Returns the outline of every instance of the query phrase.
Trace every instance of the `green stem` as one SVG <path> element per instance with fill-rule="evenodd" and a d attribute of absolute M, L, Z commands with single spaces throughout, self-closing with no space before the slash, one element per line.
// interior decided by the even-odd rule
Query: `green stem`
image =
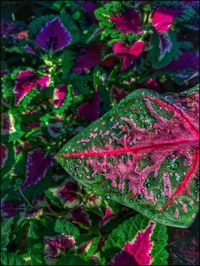
<path fill-rule="evenodd" d="M 30 205 L 31 208 L 35 208 L 29 201 L 23 193 L 21 189 L 20 188 L 19 186 L 19 191 L 21 195 L 29 207 Z"/>

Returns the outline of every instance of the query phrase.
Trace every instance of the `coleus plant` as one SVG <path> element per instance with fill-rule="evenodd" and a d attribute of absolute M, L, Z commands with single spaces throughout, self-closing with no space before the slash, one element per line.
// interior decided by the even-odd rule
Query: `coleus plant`
<path fill-rule="evenodd" d="M 122 100 L 117 106 L 76 136 L 66 144 L 55 157 L 60 162 L 70 175 L 95 193 L 104 194 L 106 198 L 119 202 L 133 208 L 146 216 L 166 225 L 181 227 L 188 227 L 195 217 L 198 210 L 198 179 L 199 149 L 198 151 L 199 139 L 198 119 L 199 111 L 199 100 L 197 88 L 194 88 L 184 93 L 172 95 L 162 95 L 143 89 L 135 91 Z"/>
<path fill-rule="evenodd" d="M 1 68 L 2 91 L 1 112 L 1 154 L 2 192 L 1 209 L 2 222 L 1 265 L 114 265 L 161 265 L 177 263 L 198 264 L 197 239 L 191 236 L 190 249 L 186 252 L 187 242 L 180 237 L 192 227 L 187 228 L 196 218 L 198 181 L 196 177 L 197 142 L 196 129 L 197 106 L 195 89 L 186 91 L 197 83 L 199 62 L 197 33 L 198 27 L 198 1 L 64 1 L 41 1 L 35 4 L 22 1 L 11 5 L 1 3 L 5 10 L 1 24 L 2 55 Z"/>

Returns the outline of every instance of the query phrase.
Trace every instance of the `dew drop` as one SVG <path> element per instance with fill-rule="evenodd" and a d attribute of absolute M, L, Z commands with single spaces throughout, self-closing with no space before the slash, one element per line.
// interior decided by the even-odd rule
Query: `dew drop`
<path fill-rule="evenodd" d="M 177 162 L 175 162 L 171 164 L 171 168 L 174 170 L 178 169 L 179 165 L 179 163 Z"/>
<path fill-rule="evenodd" d="M 109 162 L 113 162 L 113 158 L 109 158 Z"/>
<path fill-rule="evenodd" d="M 151 187 L 151 183 L 149 182 L 150 183 L 146 183 L 146 186 L 147 188 Z"/>
<path fill-rule="evenodd" d="M 161 198 L 161 193 L 158 193 L 156 197 L 159 198 Z"/>
<path fill-rule="evenodd" d="M 144 197 L 145 196 L 141 193 L 142 194 L 138 194 L 138 199 L 143 199 Z"/>
<path fill-rule="evenodd" d="M 110 194 L 106 194 L 105 197 L 108 201 L 109 200 L 111 199 L 111 195 Z"/>

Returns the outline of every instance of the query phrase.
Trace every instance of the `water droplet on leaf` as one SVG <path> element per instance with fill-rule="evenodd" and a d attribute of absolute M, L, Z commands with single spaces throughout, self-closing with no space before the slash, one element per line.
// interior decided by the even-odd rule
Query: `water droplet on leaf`
<path fill-rule="evenodd" d="M 161 193 L 158 193 L 156 197 L 159 198 L 161 198 Z"/>
<path fill-rule="evenodd" d="M 174 170 L 178 169 L 179 165 L 179 163 L 178 162 L 174 162 L 173 164 L 172 162 L 171 168 Z"/>
<path fill-rule="evenodd" d="M 110 194 L 106 194 L 105 196 L 106 200 L 110 200 L 111 199 L 111 195 Z"/>
<path fill-rule="evenodd" d="M 149 182 L 150 183 L 146 183 L 146 186 L 147 188 L 151 187 L 151 183 Z"/>
<path fill-rule="evenodd" d="M 141 193 L 142 194 L 138 194 L 138 199 L 143 199 L 144 197 L 145 196 Z"/>

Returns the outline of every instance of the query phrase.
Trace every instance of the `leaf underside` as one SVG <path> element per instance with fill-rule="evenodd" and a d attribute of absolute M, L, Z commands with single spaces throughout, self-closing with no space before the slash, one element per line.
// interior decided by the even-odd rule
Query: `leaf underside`
<path fill-rule="evenodd" d="M 193 221 L 198 210 L 198 182 L 197 175 L 199 159 L 199 153 L 198 146 L 199 142 L 198 121 L 199 108 L 197 87 L 180 94 L 162 96 L 155 92 L 144 89 L 135 91 L 122 100 L 117 106 L 72 139 L 62 148 L 56 156 L 56 160 L 61 164 L 68 173 L 94 193 L 105 195 L 106 199 L 112 200 L 127 206 L 160 223 L 177 227 L 188 227 Z"/>

